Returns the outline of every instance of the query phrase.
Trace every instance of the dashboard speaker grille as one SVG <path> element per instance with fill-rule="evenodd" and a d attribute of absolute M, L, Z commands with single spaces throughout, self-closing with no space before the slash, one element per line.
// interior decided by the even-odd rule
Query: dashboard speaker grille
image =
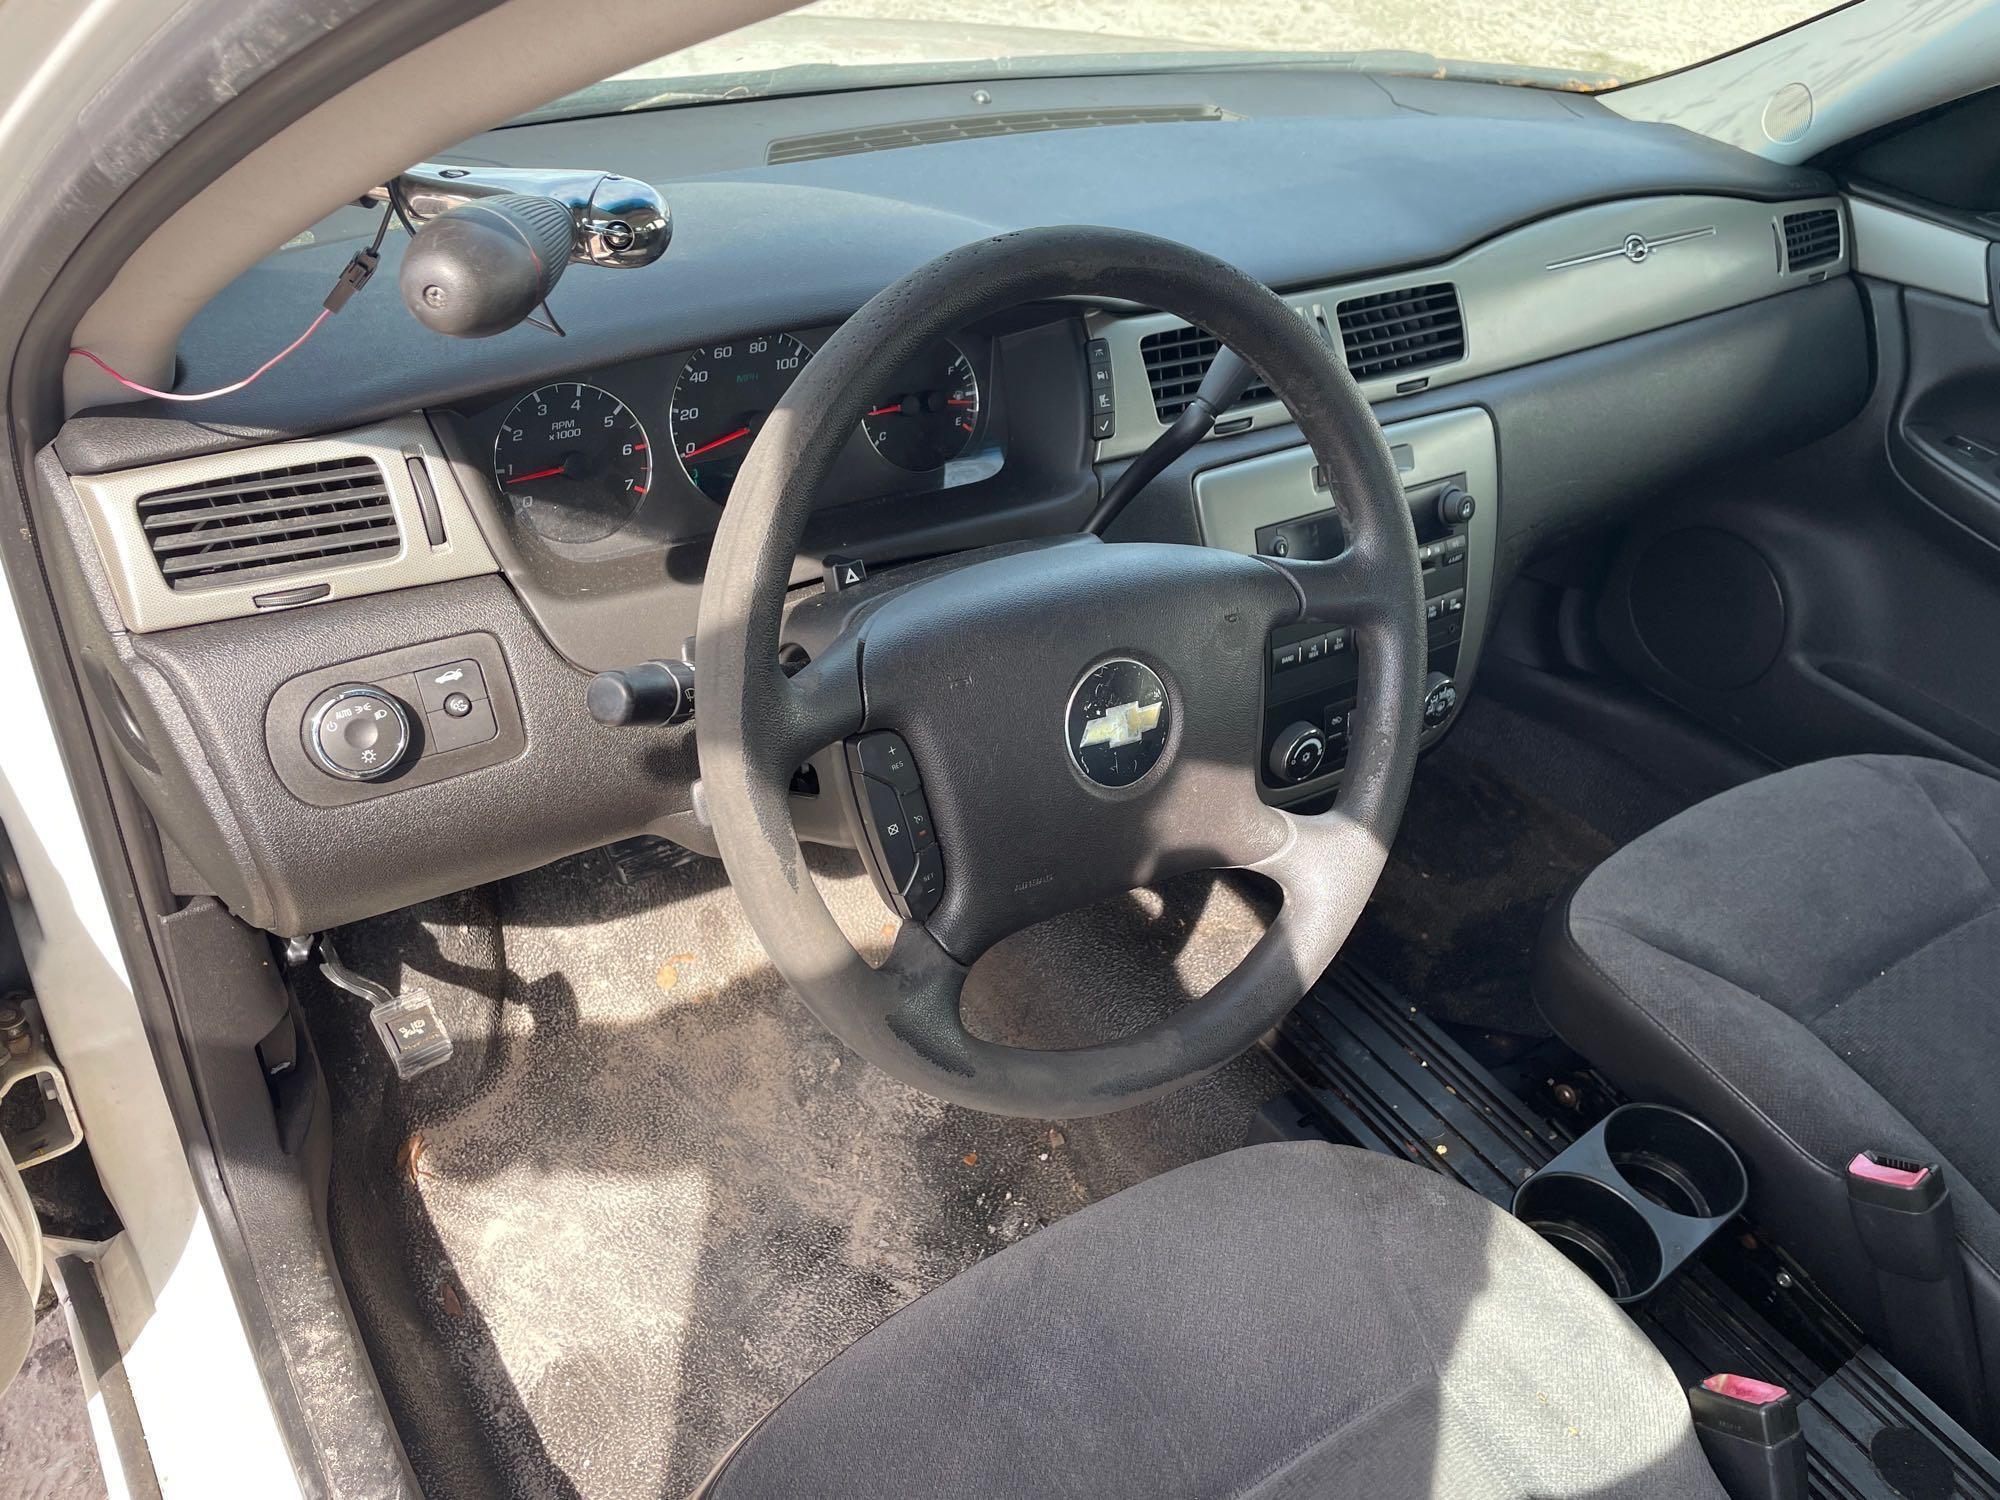
<path fill-rule="evenodd" d="M 1185 325 L 1149 334 L 1140 343 L 1158 418 L 1163 423 L 1170 423 L 1187 407 L 1221 346 L 1218 338 L 1191 326 Z M 1273 390 L 1260 382 L 1250 387 L 1238 404 L 1252 404 L 1274 400 Z"/>
<path fill-rule="evenodd" d="M 167 586 L 177 591 L 291 575 L 395 552 L 401 547 L 400 530 L 384 474 L 374 458 L 353 456 L 276 468 L 142 494 L 137 501 L 138 519 Z"/>
<path fill-rule="evenodd" d="M 1012 112 L 935 119 L 773 140 L 767 148 L 767 164 L 777 164 L 995 136 L 1116 125 L 1217 122 L 1242 118 L 1212 105 L 1168 105 L 1164 106 Z"/>
<path fill-rule="evenodd" d="M 1837 261 L 1841 253 L 1841 226 L 1839 211 L 1830 207 L 1788 214 L 1783 217 L 1782 224 L 1786 271 L 1797 271 Z"/>
<path fill-rule="evenodd" d="M 1336 321 L 1347 365 L 1357 381 L 1409 372 L 1458 360 L 1465 352 L 1464 326 L 1456 287 L 1449 282 L 1356 297 L 1337 304 Z"/>

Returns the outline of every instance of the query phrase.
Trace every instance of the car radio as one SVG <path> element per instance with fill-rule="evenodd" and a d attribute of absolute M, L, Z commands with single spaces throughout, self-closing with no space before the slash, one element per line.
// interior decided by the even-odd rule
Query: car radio
<path fill-rule="evenodd" d="M 1386 431 L 1411 510 L 1423 575 L 1429 652 L 1423 715 L 1423 744 L 1441 735 L 1455 716 L 1476 664 L 1490 593 L 1498 493 L 1491 422 L 1483 411 L 1465 411 L 1391 425 Z M 1260 779 L 1266 801 L 1288 803 L 1328 795 L 1337 787 L 1346 759 L 1359 670 L 1352 633 L 1347 628 L 1297 624 L 1271 633 L 1265 657 Z M 1206 542 L 1241 552 L 1315 561 L 1339 555 L 1345 538 L 1327 475 L 1303 447 L 1204 471 L 1195 481 L 1196 502 Z"/>

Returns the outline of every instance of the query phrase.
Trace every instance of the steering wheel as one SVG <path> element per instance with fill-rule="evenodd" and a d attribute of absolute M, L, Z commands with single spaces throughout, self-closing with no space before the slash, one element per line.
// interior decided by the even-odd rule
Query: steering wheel
<path fill-rule="evenodd" d="M 1417 751 L 1426 640 L 1414 526 L 1381 430 L 1350 374 L 1310 327 L 1264 286 L 1225 262 L 1166 239 L 1094 226 L 1006 233 L 942 255 L 877 295 L 826 342 L 778 404 L 740 470 L 711 552 L 697 626 L 698 743 L 704 794 L 728 876 L 771 960 L 813 1014 L 853 1051 L 919 1090 L 988 1112 L 1065 1119 L 1118 1110 L 1169 1091 L 1243 1053 L 1295 1005 L 1335 957 L 1381 873 L 1406 800 Z M 814 496 L 862 417 L 880 374 L 975 320 L 1026 303 L 1077 295 L 1111 296 L 1176 313 L 1236 349 L 1283 396 L 1331 480 L 1347 548 L 1331 561 L 1277 561 L 1197 546 L 1078 540 L 975 562 L 892 595 L 791 678 L 778 663 L 783 604 Z M 1206 995 L 1134 1035 L 1078 1049 L 1041 1050 L 1000 1045 L 971 1034 L 959 1013 L 968 968 L 999 939 L 1047 917 L 1195 869 L 1260 871 L 1282 890 L 1282 908 L 1252 952 Z M 900 734 L 922 779 L 943 869 L 943 890 L 924 921 L 905 921 L 882 968 L 871 968 L 846 941 L 810 879 L 788 805 L 794 769 L 825 746 L 876 729 Z M 1269 631 L 1305 620 L 1352 628 L 1361 673 L 1345 784 L 1334 807 L 1313 817 L 1269 807 L 1258 797 L 1263 677 Z M 1127 756 L 1086 755 L 1078 741 L 1127 747 Z"/>

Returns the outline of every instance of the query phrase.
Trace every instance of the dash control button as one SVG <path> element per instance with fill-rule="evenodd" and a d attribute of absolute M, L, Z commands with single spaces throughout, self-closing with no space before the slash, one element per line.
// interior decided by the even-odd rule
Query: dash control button
<path fill-rule="evenodd" d="M 446 709 L 446 700 L 455 693 L 475 701 L 485 700 L 489 694 L 478 663 L 471 660 L 460 660 L 420 670 L 414 674 L 424 710 L 430 715 Z"/>
<path fill-rule="evenodd" d="M 370 686 L 352 685 L 339 689 L 323 700 L 306 725 L 306 743 L 323 770 L 344 780 L 367 781 L 386 775 L 404 761 L 410 748 L 410 729 L 401 706 L 390 694 Z"/>

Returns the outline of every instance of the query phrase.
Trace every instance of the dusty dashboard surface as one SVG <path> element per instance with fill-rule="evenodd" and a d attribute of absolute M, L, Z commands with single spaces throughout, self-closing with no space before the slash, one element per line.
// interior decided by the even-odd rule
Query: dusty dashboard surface
<path fill-rule="evenodd" d="M 1466 685 L 1492 608 L 1524 555 L 1706 460 L 1836 423 L 1866 389 L 1866 334 L 1850 281 L 1843 206 L 1826 179 L 1533 91 L 1278 74 L 1206 78 L 1190 118 L 772 162 L 755 143 L 851 125 L 882 99 L 770 100 L 716 112 L 567 122 L 494 132 L 467 151 L 531 167 L 591 162 L 659 185 L 675 208 L 674 246 L 646 270 L 572 270 L 554 298 L 567 338 L 525 327 L 479 342 L 438 338 L 376 290 L 356 298 L 303 363 L 202 414 L 146 403 L 73 418 L 40 466 L 49 522 L 70 538 L 57 560 L 110 737 L 177 852 L 182 874 L 258 925 L 292 934 L 403 905 L 643 830 L 700 839 L 690 727 L 605 729 L 583 711 L 592 671 L 684 654 L 714 532 L 736 470 L 790 381 L 847 314 L 929 255 L 1009 227 L 1073 219 L 1167 233 L 1233 260 L 1280 290 L 1353 369 L 1397 445 L 1426 568 L 1436 672 Z M 1213 347 L 1169 312 L 1075 304 L 1036 307 L 954 335 L 891 371 L 829 476 L 792 576 L 802 598 L 821 587 L 827 557 L 857 560 L 875 588 L 976 546 L 1041 542 L 1076 530 L 1117 468 L 1164 430 Z M 1147 488 L 1112 535 L 1294 554 L 1336 546 L 1327 496 L 1280 402 L 1254 391 L 1208 441 Z M 1345 712 L 1340 642 L 1274 640 L 1265 663 L 1268 761 L 1256 773 L 1275 800 L 1331 794 Z M 190 384 L 236 368 L 282 309 L 316 298 L 375 218 L 356 209 L 244 277 L 196 320 L 182 348 Z M 1135 105 L 1186 105 L 1190 80 L 1137 77 L 1106 85 Z M 1000 106 L 1053 108 L 1059 85 L 1027 79 L 994 87 Z M 954 91 L 909 89 L 893 105 L 914 117 L 957 106 Z M 357 880 L 355 850 L 395 850 Z M 217 545 L 234 523 L 281 531 Z M 1447 520 L 1447 490 L 1473 496 L 1472 511 Z M 1779 363 L 1796 375 L 1781 387 L 1750 376 Z M 836 838 L 843 819 L 800 819 Z"/>

